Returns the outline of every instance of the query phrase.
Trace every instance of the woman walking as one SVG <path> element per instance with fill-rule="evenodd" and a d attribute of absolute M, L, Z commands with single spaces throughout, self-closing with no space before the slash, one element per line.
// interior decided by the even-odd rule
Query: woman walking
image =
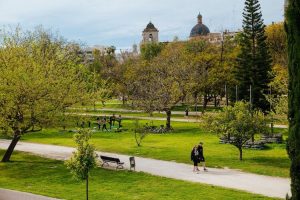
<path fill-rule="evenodd" d="M 192 149 L 191 154 L 191 160 L 193 161 L 194 165 L 194 167 L 193 172 L 198 171 L 199 171 L 198 166 L 199 161 L 199 157 L 198 146 L 197 145 Z"/>

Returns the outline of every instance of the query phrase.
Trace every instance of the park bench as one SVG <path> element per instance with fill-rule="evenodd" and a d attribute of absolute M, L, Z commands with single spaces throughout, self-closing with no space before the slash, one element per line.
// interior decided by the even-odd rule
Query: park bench
<path fill-rule="evenodd" d="M 109 163 L 116 163 L 117 167 L 116 165 L 116 169 L 123 169 L 124 162 L 120 162 L 120 160 L 121 159 L 112 157 L 104 156 L 100 156 L 101 159 L 103 163 L 102 163 L 101 167 L 105 166 L 103 165 L 109 166 Z"/>

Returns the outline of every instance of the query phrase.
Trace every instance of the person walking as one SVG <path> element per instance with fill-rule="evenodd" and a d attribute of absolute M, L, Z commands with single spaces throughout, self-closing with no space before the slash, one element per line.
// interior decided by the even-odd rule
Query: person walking
<path fill-rule="evenodd" d="M 119 128 L 123 127 L 122 126 L 121 124 L 122 118 L 120 114 L 117 120 L 119 124 Z"/>
<path fill-rule="evenodd" d="M 199 159 L 198 161 L 199 157 L 198 147 L 197 145 L 192 149 L 191 154 L 191 162 L 192 160 L 194 165 L 193 172 L 199 171 L 198 167 Z"/>
<path fill-rule="evenodd" d="M 114 113 L 111 118 L 112 120 L 112 125 L 115 126 L 116 117 Z"/>
<path fill-rule="evenodd" d="M 101 122 L 100 117 L 97 117 L 97 120 L 98 130 L 102 129 L 101 128 Z"/>
<path fill-rule="evenodd" d="M 112 130 L 113 124 L 113 119 L 112 118 L 114 117 L 110 116 L 109 119 L 108 123 L 109 123 L 110 126 L 109 129 Z"/>
<path fill-rule="evenodd" d="M 102 130 L 103 132 L 105 128 L 106 131 L 108 131 L 106 126 L 107 120 L 106 122 L 106 118 L 105 116 L 102 120 Z"/>
<path fill-rule="evenodd" d="M 204 143 L 200 142 L 197 148 L 198 154 L 198 160 L 200 164 L 202 161 L 203 170 L 206 171 L 207 171 L 205 164 L 205 159 L 203 151 L 203 144 Z"/>
<path fill-rule="evenodd" d="M 188 117 L 189 115 L 189 109 L 187 107 L 185 110 L 185 116 Z"/>

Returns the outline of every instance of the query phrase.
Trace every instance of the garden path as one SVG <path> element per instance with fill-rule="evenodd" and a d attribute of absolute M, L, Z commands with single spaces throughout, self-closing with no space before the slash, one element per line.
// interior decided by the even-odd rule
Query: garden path
<path fill-rule="evenodd" d="M 290 179 L 252 174 L 230 169 L 223 169 L 209 168 L 207 172 L 201 171 L 198 173 L 192 173 L 192 165 L 185 164 L 169 161 L 165 161 L 139 157 L 135 157 L 136 163 L 136 171 L 143 172 L 158 176 L 193 182 L 207 184 L 246 191 L 251 193 L 260 194 L 265 196 L 281 198 L 285 198 L 286 194 L 290 191 Z M 49 145 L 24 142 L 19 142 L 15 149 L 17 150 L 31 153 L 45 157 L 60 160 L 65 160 L 69 158 L 74 150 L 74 148 L 61 146 Z M 125 163 L 125 169 L 129 169 L 129 156 L 113 153 L 97 152 L 97 154 L 120 158 L 121 161 Z M 10 143 L 10 140 L 0 140 L 0 149 L 6 149 Z"/>
<path fill-rule="evenodd" d="M 0 200 L 58 200 L 58 199 L 47 197 L 39 195 L 31 194 L 33 193 L 28 193 L 17 191 L 5 189 L 0 189 Z"/>

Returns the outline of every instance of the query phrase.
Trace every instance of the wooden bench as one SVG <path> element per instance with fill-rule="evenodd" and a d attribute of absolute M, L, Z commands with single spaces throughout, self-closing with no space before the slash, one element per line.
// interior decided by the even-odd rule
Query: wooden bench
<path fill-rule="evenodd" d="M 100 156 L 100 157 L 103 162 L 101 166 L 102 168 L 104 165 L 109 166 L 109 163 L 115 163 L 117 164 L 116 169 L 123 169 L 124 162 L 120 162 L 120 159 L 119 158 L 115 158 L 106 156 Z"/>

